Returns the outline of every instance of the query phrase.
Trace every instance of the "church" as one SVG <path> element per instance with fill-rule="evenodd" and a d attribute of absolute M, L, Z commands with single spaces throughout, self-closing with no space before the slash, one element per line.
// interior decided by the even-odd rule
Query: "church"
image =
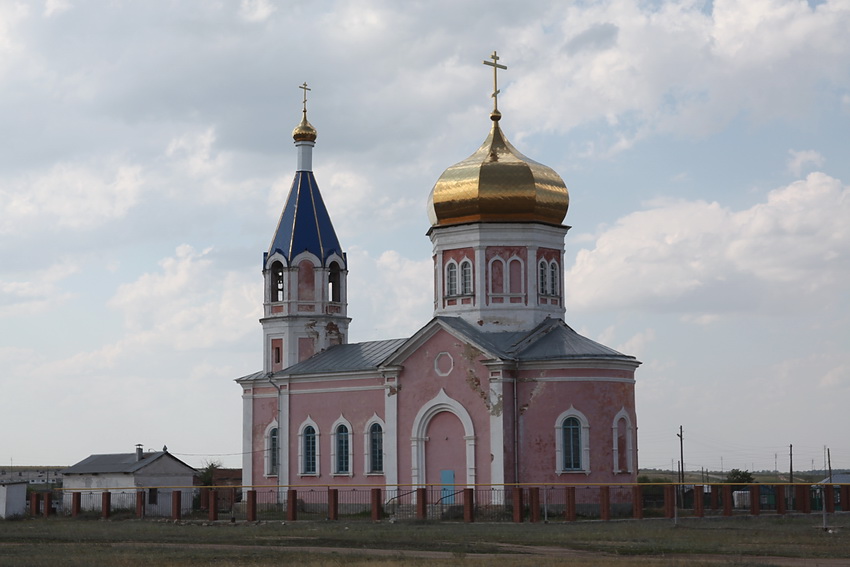
<path fill-rule="evenodd" d="M 427 197 L 428 234 L 433 246 L 433 318 L 408 338 L 349 343 L 348 280 L 349 266 L 311 167 L 317 132 L 307 119 L 305 83 L 302 119 L 293 132 L 297 161 L 293 183 L 263 262 L 263 369 L 238 379 L 243 399 L 243 482 L 244 486 L 404 487 L 561 483 L 635 483 L 637 474 L 637 433 L 634 388 L 638 360 L 577 334 L 565 321 L 564 243 L 569 227 L 564 224 L 570 200 L 566 185 L 555 171 L 522 155 L 501 130 L 496 71 L 502 68 L 494 51 L 488 64 L 495 70 L 490 132 L 477 152 L 443 171 Z"/>

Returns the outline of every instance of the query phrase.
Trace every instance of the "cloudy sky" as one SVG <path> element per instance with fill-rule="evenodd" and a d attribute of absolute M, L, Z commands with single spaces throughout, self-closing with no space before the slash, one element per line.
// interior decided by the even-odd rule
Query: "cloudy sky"
<path fill-rule="evenodd" d="M 508 68 L 500 81 L 503 131 L 524 154 L 557 169 L 572 192 L 566 252 L 567 322 L 578 332 L 642 359 L 636 382 L 641 467 L 667 467 L 678 458 L 678 427 L 683 425 L 687 468 L 788 469 L 788 444 L 793 444 L 796 469 L 820 468 L 828 446 L 834 467 L 850 467 L 850 64 L 850 4 L 843 0 L 410 1 L 378 0 L 169 2 L 0 1 L 0 315 L 0 464 L 69 465 L 92 453 L 130 452 L 135 444 L 168 449 L 196 466 L 210 460 L 240 466 L 241 390 L 232 380 L 261 368 L 261 264 L 295 169 L 291 131 L 300 118 L 301 82 L 310 84 L 309 118 L 319 132 L 313 167 L 350 263 L 351 342 L 410 335 L 431 318 L 430 247 L 424 201 L 442 170 L 472 153 L 488 134 L 492 71 L 480 63 L 496 48 Z"/>

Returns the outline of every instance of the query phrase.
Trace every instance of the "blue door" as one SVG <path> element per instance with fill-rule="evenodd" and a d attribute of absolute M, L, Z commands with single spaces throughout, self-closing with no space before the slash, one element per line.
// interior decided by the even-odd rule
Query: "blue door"
<path fill-rule="evenodd" d="M 442 486 L 441 495 L 442 502 L 446 504 L 454 504 L 454 494 L 455 490 L 454 483 L 455 476 L 453 470 L 440 470 L 440 482 Z"/>

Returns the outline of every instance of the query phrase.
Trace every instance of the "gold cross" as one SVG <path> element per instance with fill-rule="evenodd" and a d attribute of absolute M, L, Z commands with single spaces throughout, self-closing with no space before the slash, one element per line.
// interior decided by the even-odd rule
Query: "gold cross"
<path fill-rule="evenodd" d="M 313 89 L 308 88 L 306 81 L 304 84 L 298 87 L 304 91 L 303 94 L 303 112 L 306 116 L 306 113 L 307 91 L 311 91 Z"/>
<path fill-rule="evenodd" d="M 498 88 L 497 77 L 498 68 L 505 70 L 508 68 L 504 65 L 499 64 L 496 62 L 500 59 L 497 55 L 495 49 L 490 57 L 493 61 L 488 61 L 484 60 L 483 64 L 494 67 L 494 90 L 491 96 L 494 100 L 494 112 L 498 112 L 497 103 L 497 97 L 500 92 Z"/>

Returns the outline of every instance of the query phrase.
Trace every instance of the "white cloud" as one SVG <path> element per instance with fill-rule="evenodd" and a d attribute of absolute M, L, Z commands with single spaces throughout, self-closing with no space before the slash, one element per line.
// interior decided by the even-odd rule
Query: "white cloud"
<path fill-rule="evenodd" d="M 24 275 L 25 279 L 18 279 L 14 281 L 7 275 L 0 278 L 0 318 L 23 315 L 32 316 L 54 310 L 72 297 L 71 293 L 62 289 L 60 282 L 78 271 L 78 266 L 68 260 L 61 260 L 45 269 Z"/>
<path fill-rule="evenodd" d="M 144 180 L 141 166 L 118 163 L 113 159 L 104 163 L 85 165 L 73 163 L 61 163 L 53 166 L 45 173 L 31 173 L 2 182 L 7 188 L 0 188 L 0 207 L 4 212 L 0 225 L 0 234 L 28 234 L 57 228 L 78 229 L 90 229 L 112 220 L 123 217 L 137 202 Z"/>
<path fill-rule="evenodd" d="M 770 192 L 766 201 L 737 213 L 716 203 L 679 201 L 627 215 L 597 237 L 594 248 L 581 250 L 567 276 L 568 304 L 574 309 L 611 309 L 620 308 L 679 313 L 698 323 L 728 312 L 791 310 L 805 307 L 818 294 L 836 295 L 845 292 L 844 284 L 850 277 L 850 229 L 845 221 L 850 215 L 850 191 L 838 180 L 821 173 L 812 173 L 805 179 Z"/>
<path fill-rule="evenodd" d="M 819 152 L 812 150 L 805 150 L 799 151 L 793 150 L 789 150 L 789 154 L 788 169 L 794 176 L 798 177 L 802 175 L 803 169 L 809 166 L 820 168 L 825 164 L 825 159 Z"/>
<path fill-rule="evenodd" d="M 278 9 L 268 0 L 241 0 L 239 12 L 241 17 L 247 21 L 252 22 L 261 22 L 266 20 Z"/>
<path fill-rule="evenodd" d="M 46 0 L 44 10 L 44 16 L 48 18 L 65 12 L 71 8 L 71 3 L 67 0 Z"/>

